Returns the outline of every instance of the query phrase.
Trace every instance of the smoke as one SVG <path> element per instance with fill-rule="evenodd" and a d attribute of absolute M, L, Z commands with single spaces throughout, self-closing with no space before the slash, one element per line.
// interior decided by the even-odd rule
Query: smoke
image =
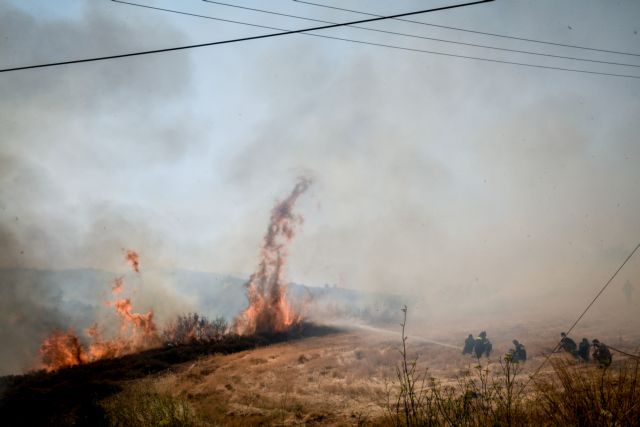
<path fill-rule="evenodd" d="M 84 328 L 91 319 L 106 314 L 102 302 L 113 276 L 102 270 L 64 270 L 71 268 L 90 268 L 122 271 L 122 250 L 126 247 L 138 247 L 152 266 L 165 263 L 165 241 L 133 199 L 120 200 L 118 194 L 130 194 L 137 184 L 130 172 L 179 160 L 189 149 L 199 125 L 178 106 L 159 111 L 151 107 L 157 104 L 168 105 L 189 95 L 190 59 L 184 55 L 179 62 L 157 58 L 51 69 L 32 72 L 4 73 L 0 78 L 0 126 L 2 137 L 0 153 L 0 339 L 4 344 L 0 354 L 1 374 L 32 369 L 40 342 L 54 329 L 65 329 L 72 324 Z M 135 50 L 148 47 L 148 40 L 161 45 L 180 43 L 185 37 L 169 25 L 151 25 L 123 20 L 103 9 L 106 5 L 88 3 L 72 18 L 37 18 L 9 2 L 0 4 L 0 56 L 3 68 L 7 67 Z M 165 279 L 148 283 L 140 289 L 140 307 L 150 307 L 159 301 L 158 318 L 163 319 L 173 315 L 187 305 Z M 138 126 L 141 121 L 167 117 L 169 112 L 176 120 L 159 127 Z M 140 39 L 138 31 L 143 31 L 148 38 Z"/>
<path fill-rule="evenodd" d="M 32 72 L 6 73 L 0 77 L 0 127 L 4 136 L 0 157 L 0 179 L 1 267 L 111 267 L 118 264 L 105 265 L 103 260 L 115 252 L 112 247 L 86 249 L 88 245 L 96 246 L 108 240 L 117 241 L 116 247 L 158 248 L 156 259 L 161 257 L 162 249 L 153 226 L 148 226 L 147 212 L 141 213 L 132 192 L 144 194 L 149 188 L 139 189 L 135 175 L 142 169 L 179 160 L 196 140 L 193 134 L 200 126 L 175 104 L 190 92 L 190 59 L 184 55 L 179 62 L 151 56 L 142 61 L 134 60 L 55 68 Z M 169 26 L 122 21 L 105 5 L 87 4 L 74 19 L 38 19 L 5 1 L 0 9 L 3 66 L 20 65 L 128 51 L 149 47 L 148 42 L 137 37 L 142 30 L 148 39 L 160 45 L 185 41 L 183 35 Z M 162 119 L 165 124 L 160 126 L 139 126 L 140 121 Z M 132 231 L 132 239 L 121 239 Z M 158 104 L 166 107 L 160 110 L 153 107 Z"/>
<path fill-rule="evenodd" d="M 570 317 L 583 308 L 638 241 L 640 202 L 640 146 L 637 142 L 638 86 L 629 80 L 529 69 L 388 50 L 302 36 L 193 51 L 0 75 L 0 258 L 3 326 L 16 315 L 27 317 L 13 329 L 3 328 L 7 344 L 0 351 L 2 366 L 19 366 L 13 355 L 32 352 L 46 330 L 94 317 L 99 296 L 122 267 L 122 249 L 136 248 L 144 262 L 144 281 L 136 298 L 143 313 L 152 307 L 159 319 L 194 303 L 194 297 L 183 298 L 172 278 L 157 271 L 177 268 L 246 276 L 253 271 L 257 238 L 267 225 L 263 213 L 273 206 L 273 198 L 297 176 L 313 176 L 314 185 L 295 207 L 305 218 L 305 233 L 291 243 L 287 272 L 294 282 L 309 284 L 337 283 L 338 288 L 395 294 L 428 324 L 477 322 L 479 314 L 504 319 Z M 96 1 L 58 14 L 35 13 L 18 1 L 0 4 L 0 61 L 5 67 L 124 52 L 241 36 L 243 28 L 179 18 Z M 550 12 L 545 2 L 509 3 L 434 16 L 442 24 L 539 37 L 541 31 L 552 40 L 633 51 L 637 44 L 634 19 L 638 6 L 629 2 L 609 7 L 568 3 Z M 640 261 L 634 259 L 595 307 L 630 319 L 638 298 L 627 304 L 622 287 L 627 277 L 633 284 L 640 273 Z M 393 38 L 397 44 L 477 55 L 477 50 Z M 64 275 L 63 269 L 96 268 L 95 274 Z M 339 34 L 365 36 L 347 27 Z M 402 32 L 406 23 L 386 23 Z M 32 269 L 61 271 L 40 275 Z M 517 59 L 494 53 L 496 59 Z"/>
<path fill-rule="evenodd" d="M 253 87 L 272 110 L 229 168 L 237 187 L 252 192 L 263 183 L 277 181 L 293 171 L 313 170 L 316 183 L 311 202 L 302 205 L 307 217 L 304 235 L 293 244 L 290 262 L 291 278 L 308 283 L 336 283 L 354 289 L 404 294 L 413 306 L 412 312 L 432 323 L 469 322 L 480 314 L 505 319 L 547 316 L 569 317 L 583 308 L 633 247 L 640 235 L 638 186 L 640 175 L 632 163 L 640 160 L 631 115 L 640 113 L 633 94 L 625 94 L 625 82 L 601 82 L 607 89 L 594 88 L 591 81 L 554 74 L 548 89 L 541 82 L 550 75 L 492 68 L 476 64 L 461 65 L 439 60 L 363 49 L 346 63 L 332 69 L 330 58 L 305 50 L 306 42 L 299 42 L 290 50 L 263 61 L 268 65 Z M 598 303 L 602 315 L 620 302 L 618 289 Z M 290 55 L 297 58 L 295 71 L 281 66 Z M 627 266 L 627 275 L 638 275 L 640 260 Z M 522 88 L 517 97 L 508 88 Z"/>
<path fill-rule="evenodd" d="M 41 363 L 46 370 L 52 371 L 105 358 L 113 358 L 159 345 L 160 339 L 158 328 L 154 320 L 154 314 L 152 310 L 144 314 L 133 311 L 132 299 L 122 296 L 125 284 L 123 277 L 117 277 L 111 288 L 111 295 L 117 299 L 108 301 L 106 305 L 113 308 L 119 320 L 119 327 L 116 335 L 105 339 L 105 327 L 95 322 L 91 327 L 86 329 L 85 333 L 91 342 L 89 346 L 85 347 L 71 325 L 66 332 L 55 330 L 45 339 L 40 347 Z M 124 260 L 129 263 L 137 276 L 140 272 L 139 267 L 139 256 L 135 251 L 127 250 Z M 111 325 L 117 323 L 112 320 Z"/>
<path fill-rule="evenodd" d="M 0 297 L 0 321 L 2 325 L 0 329 L 0 340 L 6 344 L 0 354 L 1 374 L 21 372 L 33 367 L 32 362 L 38 358 L 37 350 L 44 337 L 54 328 L 65 328 L 69 317 L 63 310 L 62 292 L 50 288 L 43 277 L 36 270 L 26 274 L 21 274 L 14 270 L 5 270 L 1 276 Z"/>

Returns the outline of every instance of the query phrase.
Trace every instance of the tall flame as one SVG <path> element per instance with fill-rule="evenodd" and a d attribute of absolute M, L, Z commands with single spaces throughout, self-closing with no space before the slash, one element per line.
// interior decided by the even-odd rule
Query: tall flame
<path fill-rule="evenodd" d="M 291 194 L 283 201 L 277 204 L 271 212 L 270 224 L 264 238 L 260 253 L 260 261 L 256 271 L 251 275 L 249 281 L 245 285 L 249 306 L 235 320 L 234 327 L 237 333 L 244 335 L 267 332 L 282 332 L 301 320 L 300 314 L 295 312 L 289 304 L 286 298 L 285 266 L 288 254 L 288 246 L 294 237 L 296 226 L 302 223 L 303 217 L 293 214 L 293 208 L 300 195 L 305 192 L 311 183 L 310 179 L 302 177 L 295 186 Z"/>

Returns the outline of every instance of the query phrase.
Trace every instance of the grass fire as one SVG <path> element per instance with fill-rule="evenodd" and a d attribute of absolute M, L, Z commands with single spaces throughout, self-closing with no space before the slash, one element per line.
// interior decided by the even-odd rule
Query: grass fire
<path fill-rule="evenodd" d="M 640 61 L 640 1 L 563 0 L 397 2 L 393 1 L 141 1 L 0 0 L 0 425 L 32 427 L 269 426 L 509 426 L 640 426 Z"/>
<path fill-rule="evenodd" d="M 373 315 L 349 308 L 358 302 L 350 295 L 347 307 L 338 308 L 339 294 L 326 287 L 317 292 L 307 288 L 302 295 L 285 278 L 290 246 L 304 220 L 296 211 L 296 202 L 309 189 L 311 179 L 299 178 L 290 194 L 274 205 L 260 249 L 257 267 L 242 287 L 247 303 L 230 323 L 223 316 L 211 317 L 194 312 L 179 314 L 159 327 L 151 307 L 145 313 L 134 310 L 139 289 L 128 285 L 125 276 L 116 276 L 108 288 L 110 297 L 102 304 L 111 310 L 110 316 L 77 333 L 74 325 L 52 331 L 39 346 L 40 360 L 29 374 L 2 378 L 3 395 L 0 407 L 6 419 L 18 424 L 23 420 L 30 425 L 261 425 L 265 424 L 390 425 L 511 425 L 570 424 L 601 425 L 604 421 L 632 425 L 640 413 L 635 403 L 640 392 L 640 373 L 633 347 L 640 342 L 640 336 L 631 334 L 614 340 L 603 328 L 593 324 L 582 332 L 607 338 L 608 346 L 600 344 L 590 363 L 590 344 L 583 353 L 566 334 L 554 349 L 547 336 L 548 325 L 538 322 L 537 330 L 510 327 L 485 316 L 482 323 L 491 327 L 491 336 L 484 331 L 461 342 L 463 331 L 452 325 L 431 328 L 429 333 L 410 334 L 410 310 L 404 305 L 400 331 L 395 332 L 383 313 Z M 141 284 L 144 274 L 137 251 L 125 250 L 121 260 Z M 386 304 L 398 314 L 395 299 L 386 297 L 373 304 Z M 515 349 L 508 349 L 508 338 L 516 334 L 527 343 L 527 347 L 513 339 Z M 329 319 L 329 326 L 308 323 L 319 315 Z M 38 404 L 41 410 L 28 416 L 23 414 L 27 407 Z M 303 306 L 310 318 L 302 316 Z M 608 359 L 600 357 L 605 348 Z"/>
<path fill-rule="evenodd" d="M 125 284 L 123 278 L 119 277 L 114 280 L 111 290 L 114 299 L 105 303 L 114 309 L 115 315 L 119 322 L 118 334 L 114 338 L 105 339 L 100 326 L 96 323 L 84 332 L 90 343 L 85 347 L 72 328 L 66 331 L 53 331 L 50 337 L 45 339 L 40 349 L 42 367 L 48 371 L 53 371 L 63 368 L 107 358 L 117 357 L 160 345 L 160 337 L 158 329 L 153 320 L 153 310 L 143 314 L 134 312 L 131 298 L 117 298 L 122 294 Z M 139 266 L 139 256 L 135 251 L 127 250 L 125 259 L 130 262 L 133 269 L 136 273 L 140 273 Z"/>
<path fill-rule="evenodd" d="M 108 358 L 114 358 L 167 344 L 201 343 L 218 340 L 230 331 L 224 318 L 218 318 L 211 322 L 205 317 L 200 317 L 195 313 L 181 316 L 160 331 L 153 318 L 153 310 L 143 313 L 134 312 L 132 298 L 122 298 L 126 283 L 122 277 L 116 277 L 111 288 L 113 299 L 105 303 L 113 308 L 119 324 L 116 336 L 106 339 L 101 327 L 97 322 L 85 331 L 88 342 L 86 346 L 71 328 L 65 331 L 55 330 L 44 340 L 40 348 L 41 367 L 50 372 L 64 368 Z M 303 218 L 294 212 L 295 202 L 307 189 L 311 183 L 310 179 L 302 177 L 295 186 L 291 194 L 272 209 L 269 226 L 263 240 L 258 267 L 245 285 L 249 305 L 234 321 L 232 330 L 240 335 L 270 334 L 287 332 L 301 325 L 304 317 L 290 305 L 286 295 L 287 285 L 285 273 L 288 245 L 295 236 L 296 227 L 303 223 Z M 140 274 L 140 255 L 135 250 L 126 250 L 124 259 L 136 274 Z"/>
<path fill-rule="evenodd" d="M 249 305 L 235 321 L 234 327 L 238 333 L 242 335 L 267 332 L 280 332 L 285 331 L 302 321 L 301 314 L 295 311 L 288 301 L 286 295 L 287 285 L 285 273 L 288 245 L 295 235 L 296 228 L 303 220 L 301 216 L 295 214 L 293 210 L 296 201 L 307 189 L 311 182 L 308 178 L 304 177 L 298 182 L 289 196 L 273 208 L 267 232 L 264 237 L 260 253 L 260 259 L 258 267 L 245 285 Z"/>

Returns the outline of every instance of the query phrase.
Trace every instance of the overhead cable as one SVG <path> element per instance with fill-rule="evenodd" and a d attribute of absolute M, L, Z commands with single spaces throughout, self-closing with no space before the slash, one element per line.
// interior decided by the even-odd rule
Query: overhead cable
<path fill-rule="evenodd" d="M 371 42 L 359 40 L 320 34 L 309 33 L 302 31 L 298 31 L 300 34 L 328 39 L 341 41 L 358 44 L 382 47 L 399 50 L 450 57 L 513 65 L 534 68 L 554 70 L 605 76 L 636 79 L 640 79 L 640 75 L 633 75 L 602 72 L 591 70 L 569 68 L 503 60 L 474 56 L 462 55 L 436 51 L 399 46 L 395 45 Z M 205 15 L 196 14 L 170 9 L 161 8 L 142 4 L 128 2 L 120 0 L 112 0 L 113 2 L 160 11 L 185 15 L 201 18 L 247 26 L 276 30 L 287 31 L 280 28 L 258 24 L 255 24 L 242 21 L 232 20 Z"/>
<path fill-rule="evenodd" d="M 626 52 L 620 51 L 575 45 L 565 43 L 545 41 L 523 37 L 486 32 L 458 27 L 448 26 L 398 18 L 394 18 L 394 20 L 416 24 L 465 32 L 490 36 L 536 43 L 556 46 L 570 48 L 601 52 L 640 57 L 639 53 Z M 298 0 L 293 0 L 293 1 L 314 6 L 360 14 L 370 16 L 381 16 L 372 13 L 356 10 L 337 7 L 308 1 Z"/>
<path fill-rule="evenodd" d="M 205 47 L 261 39 L 327 29 L 369 22 L 373 22 L 400 17 L 453 9 L 468 6 L 492 2 L 496 0 L 478 0 L 476 1 L 434 8 L 402 13 L 383 17 L 378 17 L 342 23 L 321 26 L 296 30 L 284 30 L 273 28 L 282 32 L 218 41 L 151 50 L 132 52 L 128 53 L 71 60 L 38 64 L 0 69 L 0 72 L 5 72 L 56 66 L 88 62 L 102 61 L 137 56 L 161 53 Z M 135 4 L 118 1 L 118 3 Z M 233 21 L 226 20 L 228 23 Z M 264 25 L 263 28 L 269 28 Z"/>
<path fill-rule="evenodd" d="M 621 66 L 635 67 L 640 68 L 640 64 L 633 64 L 610 61 L 559 55 L 548 53 L 536 52 L 518 49 L 505 48 L 494 46 L 475 43 L 463 42 L 446 39 L 425 36 L 392 31 L 354 25 L 348 27 L 368 31 L 388 34 L 406 37 L 460 45 L 501 51 L 539 56 L 562 59 Z M 262 9 L 248 7 L 210 0 L 203 0 L 203 2 L 234 8 L 253 11 L 262 13 L 328 24 L 335 24 L 335 22 L 300 16 Z"/>

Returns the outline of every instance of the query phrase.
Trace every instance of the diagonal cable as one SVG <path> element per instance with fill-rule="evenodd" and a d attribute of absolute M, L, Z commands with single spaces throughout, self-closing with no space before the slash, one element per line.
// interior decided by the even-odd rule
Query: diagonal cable
<path fill-rule="evenodd" d="M 398 18 L 394 18 L 394 20 L 416 24 L 465 32 L 490 36 L 523 41 L 542 44 L 593 51 L 640 57 L 640 54 L 636 53 L 602 49 L 562 43 L 545 41 L 521 37 L 473 30 L 457 27 L 441 25 L 412 20 Z M 320 7 L 371 16 L 382 16 L 375 14 L 362 11 L 337 7 L 308 1 L 298 0 L 293 0 L 294 2 Z"/>
<path fill-rule="evenodd" d="M 640 79 L 640 76 L 634 75 L 600 72 L 591 70 L 568 68 L 510 61 L 493 59 L 481 57 L 461 55 L 429 50 L 404 47 L 395 45 L 377 43 L 345 38 L 305 32 L 301 30 L 297 33 L 304 35 L 329 39 L 364 45 L 369 45 L 399 50 L 406 51 L 473 60 L 495 63 L 506 64 L 533 68 L 553 70 L 605 76 L 636 79 Z M 246 22 L 190 13 L 171 9 L 162 8 L 119 0 L 111 0 L 112 2 L 160 11 L 184 15 L 224 22 L 260 28 L 270 29 L 274 30 L 287 31 L 283 29 L 275 27 L 256 24 Z"/>
<path fill-rule="evenodd" d="M 87 58 L 47 63 L 1 69 L 0 72 L 5 72 L 73 64 L 109 60 L 136 56 L 184 50 L 240 42 L 303 33 L 310 31 L 321 30 L 340 27 L 362 23 L 379 21 L 399 17 L 415 15 L 458 8 L 491 2 L 496 0 L 477 0 L 471 2 L 461 3 L 445 6 L 392 15 L 384 17 L 379 17 L 309 28 L 294 30 L 280 30 L 281 32 L 225 40 L 205 43 L 186 45 L 174 47 L 112 55 Z M 235 21 L 218 19 L 222 21 L 233 22 Z M 118 3 L 135 4 L 118 1 Z M 263 28 L 269 28 L 264 25 Z"/>
<path fill-rule="evenodd" d="M 446 39 L 417 35 L 354 25 L 348 27 L 368 31 L 419 39 L 466 46 L 508 52 L 526 54 L 553 58 L 570 60 L 621 66 L 634 67 L 640 68 L 640 64 L 634 64 L 624 63 L 602 60 L 583 58 L 546 53 L 500 47 L 475 43 L 457 41 Z M 267 10 L 249 7 L 210 0 L 202 0 L 207 3 L 268 14 L 322 23 L 329 24 L 335 24 L 335 22 L 300 16 Z"/>
<path fill-rule="evenodd" d="M 640 247 L 640 244 L 638 244 L 600 290 L 566 332 L 567 337 L 571 332 L 610 284 L 622 269 L 633 256 Z M 525 383 L 518 394 L 518 397 L 535 376 L 539 373 L 543 366 L 547 363 L 551 356 L 553 354 L 561 347 L 562 341 L 561 339 L 547 356 Z"/>

